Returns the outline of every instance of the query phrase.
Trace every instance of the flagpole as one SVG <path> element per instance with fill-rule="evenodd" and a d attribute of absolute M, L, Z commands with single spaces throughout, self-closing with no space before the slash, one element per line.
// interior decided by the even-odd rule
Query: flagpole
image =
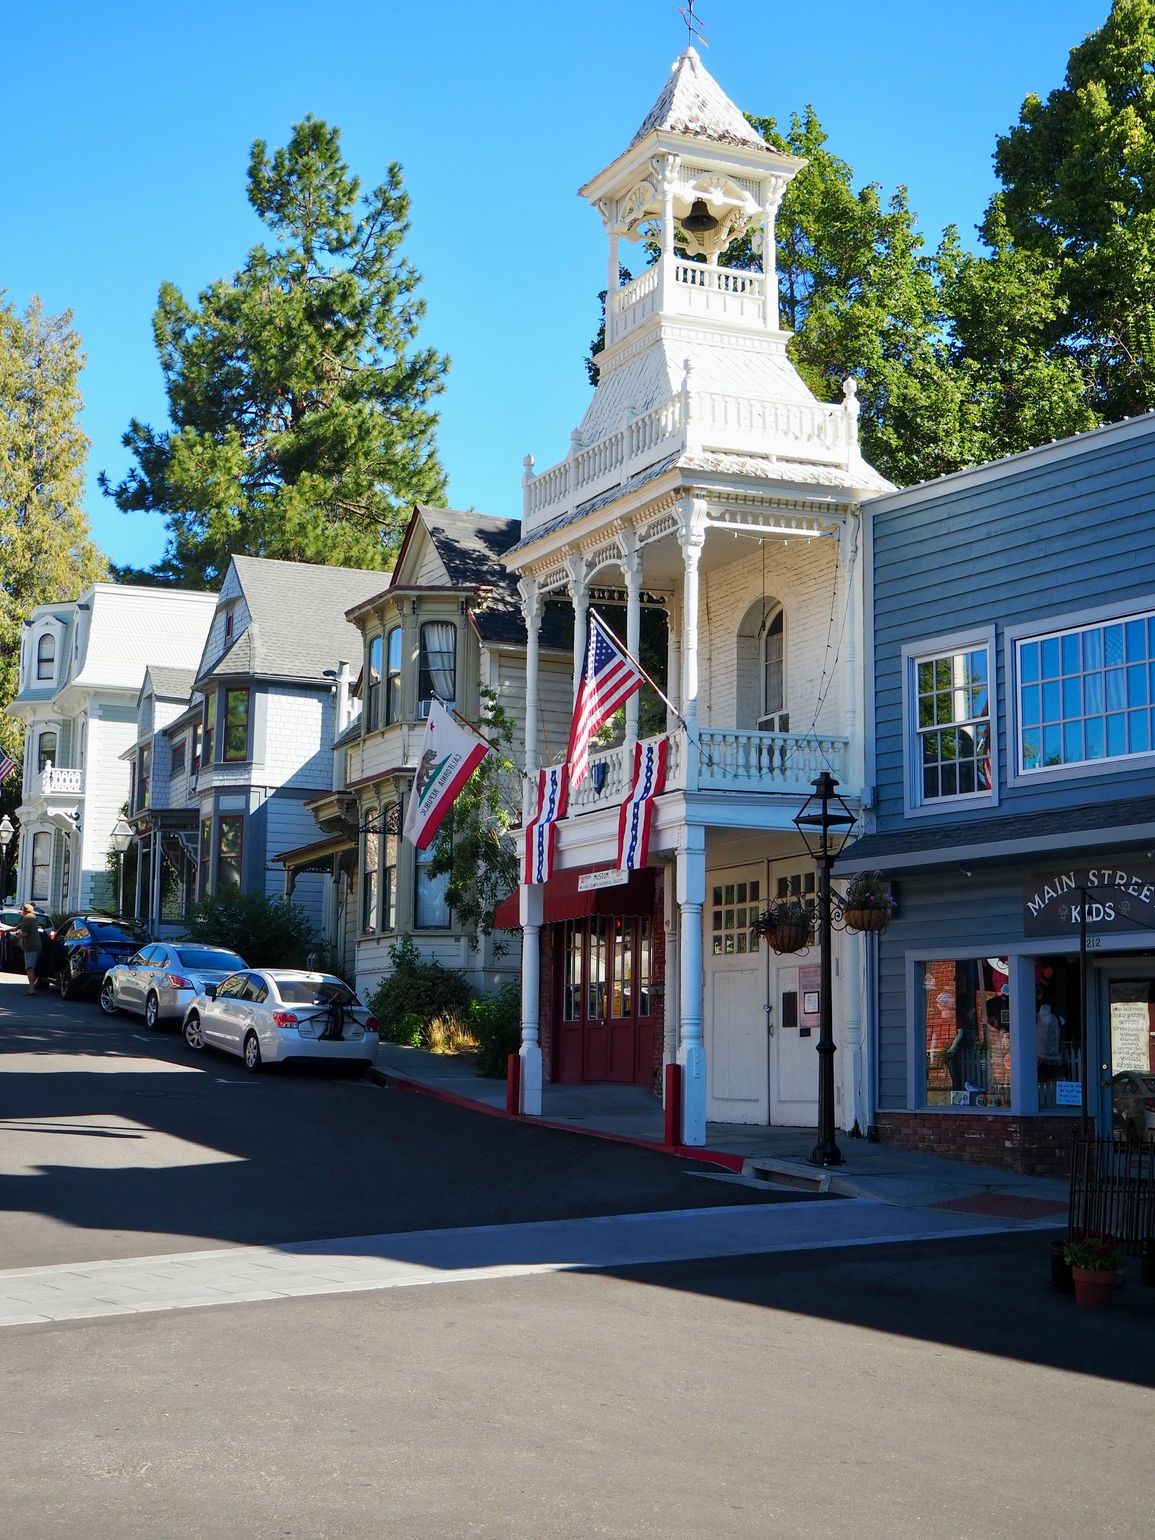
<path fill-rule="evenodd" d="M 506 757 L 506 751 L 482 732 L 475 724 L 458 712 L 455 705 L 450 705 L 434 693 L 431 698 L 437 700 L 439 704 L 459 722 L 501 757 Z M 515 766 L 517 773 L 525 779 L 526 772 L 519 767 Z"/>
<path fill-rule="evenodd" d="M 637 658 L 632 655 L 596 610 L 591 608 L 589 612 L 611 635 L 615 644 L 622 653 L 670 710 L 685 729 L 688 725 L 683 715 L 647 672 Z"/>

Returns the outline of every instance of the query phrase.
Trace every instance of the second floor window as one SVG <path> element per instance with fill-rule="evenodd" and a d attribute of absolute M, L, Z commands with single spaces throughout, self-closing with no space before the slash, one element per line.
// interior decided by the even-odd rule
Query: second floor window
<path fill-rule="evenodd" d="M 780 606 L 769 619 L 763 644 L 763 711 L 760 728 L 766 731 L 776 732 L 788 730 L 788 720 L 785 715 L 785 691 L 784 614 Z"/>
<path fill-rule="evenodd" d="M 56 654 L 56 637 L 51 634 L 42 634 L 37 643 L 36 675 L 37 681 L 52 681 L 55 676 Z"/>
<path fill-rule="evenodd" d="M 380 726 L 382 663 L 382 637 L 378 634 L 370 640 L 367 655 L 365 689 L 365 728 L 368 733 L 374 731 Z"/>
<path fill-rule="evenodd" d="M 58 740 L 56 732 L 44 732 L 39 735 L 37 750 L 37 760 L 38 772 L 42 773 L 49 765 L 57 763 L 57 748 Z"/>
<path fill-rule="evenodd" d="M 400 627 L 393 627 L 388 634 L 386 652 L 387 669 L 385 687 L 385 723 L 393 723 L 401 720 L 401 683 L 402 635 Z"/>
<path fill-rule="evenodd" d="M 195 774 L 199 769 L 201 762 L 202 734 L 202 723 L 194 723 L 191 734 L 191 750 L 190 771 Z"/>
<path fill-rule="evenodd" d="M 989 795 L 992 786 L 991 731 L 988 650 L 987 646 L 913 659 L 917 756 L 915 771 L 916 800 L 924 804 L 957 797 Z"/>
<path fill-rule="evenodd" d="M 182 737 L 173 744 L 171 752 L 171 774 L 175 776 L 183 774 L 186 767 L 186 740 Z"/>
<path fill-rule="evenodd" d="M 1015 648 L 1019 743 L 1019 774 L 1117 759 L 1155 751 L 1152 710 L 1155 705 L 1155 613 L 1018 641 Z"/>
<path fill-rule="evenodd" d="M 225 815 L 218 819 L 216 874 L 215 893 L 220 894 L 226 891 L 238 891 L 242 884 L 242 864 L 244 815 Z"/>
<path fill-rule="evenodd" d="M 226 762 L 244 761 L 249 757 L 248 746 L 249 727 L 250 693 L 248 689 L 228 689 L 225 693 L 224 747 L 223 758 Z"/>
<path fill-rule="evenodd" d="M 209 695 L 206 699 L 204 709 L 204 716 L 202 726 L 202 746 L 201 765 L 208 768 L 213 762 L 214 726 L 214 715 L 216 707 L 216 700 L 215 695 Z"/>
<path fill-rule="evenodd" d="M 148 805 L 151 770 L 151 746 L 145 745 L 140 752 L 137 785 L 137 797 L 136 808 L 143 808 Z"/>
<path fill-rule="evenodd" d="M 453 704 L 456 700 L 456 627 L 450 622 L 429 622 L 422 625 L 421 634 L 419 697 L 423 703 L 436 697 L 446 704 Z"/>

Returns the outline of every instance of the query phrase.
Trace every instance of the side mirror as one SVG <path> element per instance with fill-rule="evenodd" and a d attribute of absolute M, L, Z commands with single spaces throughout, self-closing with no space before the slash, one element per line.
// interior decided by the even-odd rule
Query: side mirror
<path fill-rule="evenodd" d="M 203 991 L 205 996 L 210 999 L 215 999 L 217 996 L 217 984 L 210 983 L 205 985 Z"/>

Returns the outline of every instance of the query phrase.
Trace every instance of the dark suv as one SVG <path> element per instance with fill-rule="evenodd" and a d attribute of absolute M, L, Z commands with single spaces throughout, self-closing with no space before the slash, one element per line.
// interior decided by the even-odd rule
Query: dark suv
<path fill-rule="evenodd" d="M 23 914 L 19 907 L 10 906 L 0 910 L 0 969 L 22 974 L 25 970 L 23 949 L 20 942 L 19 927 Z M 36 916 L 40 930 L 42 962 L 47 955 L 55 938 L 56 933 L 52 925 L 50 916 L 42 910 L 36 910 Z"/>
<path fill-rule="evenodd" d="M 150 938 L 146 930 L 133 923 L 98 914 L 73 917 L 57 931 L 55 939 L 42 959 L 43 973 L 55 978 L 62 1000 L 86 990 L 96 992 L 108 969 L 134 955 Z"/>

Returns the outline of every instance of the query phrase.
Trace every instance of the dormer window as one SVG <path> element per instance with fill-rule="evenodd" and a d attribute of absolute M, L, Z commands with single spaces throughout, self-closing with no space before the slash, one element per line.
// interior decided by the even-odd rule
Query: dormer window
<path fill-rule="evenodd" d="M 38 681 L 50 681 L 55 678 L 56 664 L 56 637 L 50 633 L 45 633 L 40 636 L 37 643 L 36 666 L 36 677 Z"/>

